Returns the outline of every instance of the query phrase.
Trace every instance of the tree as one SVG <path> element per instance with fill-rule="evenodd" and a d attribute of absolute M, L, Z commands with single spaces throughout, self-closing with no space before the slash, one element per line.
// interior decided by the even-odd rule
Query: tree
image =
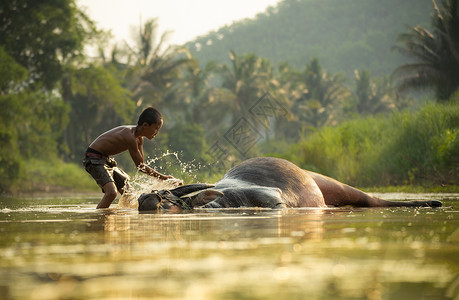
<path fill-rule="evenodd" d="M 285 110 L 285 114 L 275 119 L 274 136 L 276 140 L 284 139 L 287 140 L 297 140 L 302 130 L 302 124 L 296 105 L 301 98 L 307 91 L 306 86 L 302 79 L 299 71 L 284 61 L 278 67 L 277 74 L 274 79 L 270 81 L 274 86 L 271 91 L 276 99 Z"/>
<path fill-rule="evenodd" d="M 212 98 L 211 93 L 212 89 L 209 81 L 212 75 L 212 71 L 216 69 L 216 65 L 213 63 L 208 63 L 204 69 L 200 68 L 198 63 L 196 60 L 192 60 L 185 66 L 184 74 L 180 84 L 183 88 L 184 99 L 184 103 L 181 103 L 185 109 L 185 120 L 189 123 L 201 124 L 204 118 L 204 113 Z"/>
<path fill-rule="evenodd" d="M 94 25 L 83 12 L 76 7 L 74 0 L 11 0 L 0 2 L 0 44 L 10 56 L 14 58 L 17 63 L 27 69 L 29 75 L 27 83 L 35 85 L 40 82 L 47 89 L 52 89 L 62 75 L 62 61 L 73 55 L 81 53 L 85 41 L 96 33 Z"/>
<path fill-rule="evenodd" d="M 265 91 L 268 86 L 269 80 L 273 77 L 272 68 L 269 62 L 265 59 L 258 57 L 254 53 L 243 54 L 242 56 L 238 56 L 232 51 L 229 52 L 231 62 L 230 66 L 223 64 L 220 71 L 223 79 L 222 87 L 228 90 L 232 93 L 233 110 L 233 121 L 235 121 L 238 117 L 247 115 L 251 106 Z"/>
<path fill-rule="evenodd" d="M 412 58 L 413 62 L 400 66 L 393 72 L 392 77 L 394 80 L 398 80 L 398 90 L 401 92 L 412 89 L 431 87 L 434 89 L 439 101 L 446 101 L 459 87 L 459 0 L 441 0 L 441 7 L 437 5 L 436 0 L 432 0 L 434 5 L 434 9 L 431 18 L 432 32 L 421 26 L 417 26 L 409 28 L 409 32 L 399 35 L 396 42 L 400 43 L 392 48 L 407 56 Z"/>
<path fill-rule="evenodd" d="M 337 117 L 335 114 L 336 104 L 344 99 L 349 95 L 349 91 L 344 88 L 344 79 L 341 74 L 331 75 L 323 71 L 318 59 L 314 57 L 306 66 L 301 75 L 301 80 L 305 83 L 306 89 L 297 104 L 297 108 L 301 113 L 300 119 L 309 123 L 314 127 L 318 128 L 330 122 Z"/>
<path fill-rule="evenodd" d="M 118 79 L 113 76 L 114 70 L 108 69 L 96 64 L 89 64 L 88 66 L 77 68 L 68 68 L 62 80 L 62 93 L 64 100 L 71 106 L 70 123 L 65 132 L 65 141 L 69 149 L 69 156 L 73 159 L 79 156 L 95 137 L 102 132 L 122 122 L 131 122 L 132 117 L 135 107 L 128 90 L 122 87 Z"/>
<path fill-rule="evenodd" d="M 163 49 L 164 43 L 167 39 L 169 32 L 162 33 L 158 41 L 157 32 L 157 19 L 151 19 L 139 27 L 139 31 L 135 38 L 136 41 L 134 46 L 128 46 L 132 55 L 134 56 L 136 61 L 135 65 L 131 67 L 127 76 L 128 87 L 133 93 L 133 98 L 137 101 L 138 111 L 140 111 L 145 107 L 144 103 L 148 103 L 146 106 L 154 105 L 160 109 L 167 92 L 172 86 L 174 82 L 180 75 L 180 66 L 190 61 L 186 53 L 182 55 L 183 49 L 169 45 L 166 49 Z"/>
<path fill-rule="evenodd" d="M 21 105 L 22 96 L 20 92 L 20 86 L 27 76 L 27 70 L 23 67 L 16 63 L 14 59 L 0 46 L 0 104 L 2 108 L 0 111 L 0 142 L 2 146 L 0 148 L 0 192 L 7 190 L 9 185 L 19 176 L 20 166 L 20 160 L 18 140 L 18 130 L 16 125 L 20 123 L 19 115 L 26 113 L 27 109 Z"/>
<path fill-rule="evenodd" d="M 357 71 L 356 69 L 355 74 L 355 100 L 356 109 L 359 114 L 374 114 L 391 111 L 394 107 L 393 100 L 390 96 L 392 89 L 388 80 L 384 78 L 378 82 L 376 82 L 371 78 L 369 70 Z"/>
<path fill-rule="evenodd" d="M 58 141 L 68 121 L 69 105 L 64 102 L 57 88 L 57 84 L 64 74 L 62 66 L 67 59 L 80 55 L 85 42 L 97 32 L 91 21 L 76 6 L 73 0 L 45 0 L 41 1 L 23 0 L 0 1 L 0 104 L 2 108 L 0 123 L 0 137 L 2 146 L 0 152 L 0 190 L 9 191 L 14 183 L 25 176 L 25 169 L 22 162 L 33 158 L 47 160 L 57 157 Z"/>
<path fill-rule="evenodd" d="M 205 134 L 209 136 L 220 130 L 223 130 L 221 125 L 223 125 L 221 121 L 224 117 L 230 106 L 225 96 L 230 93 L 222 88 L 216 86 L 211 83 L 215 79 L 216 71 L 218 67 L 215 63 L 209 62 L 204 68 L 200 68 L 197 60 L 191 59 L 188 63 L 184 65 L 183 74 L 176 84 L 178 101 L 177 102 L 177 109 L 182 111 L 185 122 L 189 124 L 201 124 L 203 128 L 206 128 Z"/>

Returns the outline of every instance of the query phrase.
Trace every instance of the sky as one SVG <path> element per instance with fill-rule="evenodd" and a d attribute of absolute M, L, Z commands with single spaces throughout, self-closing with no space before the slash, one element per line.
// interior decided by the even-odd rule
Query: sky
<path fill-rule="evenodd" d="M 110 30 L 114 36 L 114 41 L 131 41 L 133 28 L 138 28 L 140 23 L 144 23 L 151 18 L 158 18 L 158 34 L 168 31 L 172 31 L 168 39 L 169 44 L 183 44 L 199 36 L 205 35 L 211 31 L 215 31 L 225 25 L 230 25 L 235 21 L 253 17 L 265 11 L 267 7 L 276 5 L 281 0 L 76 0 L 77 5 L 85 11 L 91 19 L 95 21 L 100 29 Z"/>

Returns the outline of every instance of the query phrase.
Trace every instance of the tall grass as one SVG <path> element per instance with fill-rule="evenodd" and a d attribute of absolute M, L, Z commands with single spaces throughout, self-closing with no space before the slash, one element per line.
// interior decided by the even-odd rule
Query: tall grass
<path fill-rule="evenodd" d="M 292 147 L 286 158 L 305 168 L 325 174 L 351 184 L 361 186 L 375 186 L 417 184 L 458 184 L 459 162 L 459 104 L 428 104 L 418 111 L 414 112 L 410 111 L 397 112 L 390 116 L 382 116 L 363 118 L 358 118 L 335 127 L 325 127 L 305 137 L 297 144 Z"/>
<path fill-rule="evenodd" d="M 13 192 L 18 193 L 45 192 L 55 192 L 82 191 L 95 192 L 100 190 L 90 175 L 86 172 L 82 166 L 72 163 L 66 163 L 58 159 L 50 160 L 46 161 L 33 159 L 24 163 L 25 167 L 22 176 L 21 184 L 16 184 L 12 189 Z"/>

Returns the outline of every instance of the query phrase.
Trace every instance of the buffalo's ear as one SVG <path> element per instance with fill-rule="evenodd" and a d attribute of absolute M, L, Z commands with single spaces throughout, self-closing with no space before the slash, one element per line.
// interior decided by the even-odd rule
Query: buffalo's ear
<path fill-rule="evenodd" d="M 215 190 L 211 189 L 207 189 L 192 197 L 191 198 L 191 203 L 192 207 L 199 207 L 204 205 L 221 197 L 224 195 L 222 192 Z"/>

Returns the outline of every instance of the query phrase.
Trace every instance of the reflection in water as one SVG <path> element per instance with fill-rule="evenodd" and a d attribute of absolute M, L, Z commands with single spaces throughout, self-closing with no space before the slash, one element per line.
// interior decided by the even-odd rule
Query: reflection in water
<path fill-rule="evenodd" d="M 248 209 L 230 209 L 210 210 L 198 209 L 196 213 L 170 214 L 166 213 L 154 214 L 138 214 L 132 211 L 105 215 L 104 229 L 106 233 L 106 241 L 113 244 L 128 244 L 133 241 L 138 242 L 152 241 L 152 235 L 156 235 L 165 241 L 170 240 L 177 241 L 186 239 L 194 234 L 199 234 L 203 231 L 210 233 L 217 233 L 221 231 L 229 232 L 240 237 L 241 231 L 245 234 L 259 234 L 257 230 L 269 230 L 277 237 L 286 237 L 295 236 L 310 239 L 320 239 L 323 232 L 322 215 L 328 211 L 324 209 L 292 210 Z"/>
<path fill-rule="evenodd" d="M 281 298 L 316 299 L 352 298 L 359 299 L 454 299 L 459 293 L 459 247 L 458 194 L 445 200 L 445 207 L 438 209 L 389 208 L 379 209 L 357 209 L 353 208 L 272 210 L 266 209 L 246 209 L 196 210 L 191 213 L 140 214 L 134 209 L 94 210 L 94 204 L 100 199 L 42 199 L 38 200 L 1 199 L 0 208 L 0 293 L 6 299 L 57 299 L 66 298 L 123 299 L 155 298 L 194 299 L 248 298 L 277 299 Z"/>

